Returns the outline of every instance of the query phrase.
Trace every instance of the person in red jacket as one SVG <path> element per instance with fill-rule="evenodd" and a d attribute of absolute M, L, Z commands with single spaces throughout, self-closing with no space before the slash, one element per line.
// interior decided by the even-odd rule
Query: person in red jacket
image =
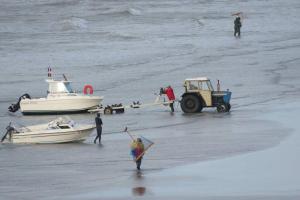
<path fill-rule="evenodd" d="M 171 102 L 170 105 L 171 111 L 174 112 L 174 104 L 173 106 L 175 99 L 175 97 L 174 92 L 171 86 L 170 85 L 166 88 L 165 88 L 164 92 L 167 96 L 170 102 Z"/>

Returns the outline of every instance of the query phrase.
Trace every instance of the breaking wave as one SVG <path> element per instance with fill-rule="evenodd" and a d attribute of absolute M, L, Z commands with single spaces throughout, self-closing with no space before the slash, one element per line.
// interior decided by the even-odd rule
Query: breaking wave
<path fill-rule="evenodd" d="M 73 18 L 63 20 L 58 23 L 59 29 L 61 29 L 63 31 L 76 30 L 80 30 L 87 29 L 88 25 L 86 24 L 88 24 L 86 20 L 79 18 L 75 17 L 71 17 Z"/>
<path fill-rule="evenodd" d="M 114 10 L 109 10 L 101 13 L 101 15 L 120 15 L 125 16 L 123 15 L 128 16 L 137 16 L 142 14 L 141 10 L 134 8 L 126 8 L 128 9 Z"/>
<path fill-rule="evenodd" d="M 141 11 L 137 9 L 131 8 L 130 8 L 127 10 L 128 14 L 135 15 L 141 15 Z"/>

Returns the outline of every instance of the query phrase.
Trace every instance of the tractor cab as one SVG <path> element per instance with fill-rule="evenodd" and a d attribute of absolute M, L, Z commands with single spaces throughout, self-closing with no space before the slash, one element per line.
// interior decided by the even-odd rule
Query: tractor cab
<path fill-rule="evenodd" d="M 211 106 L 212 104 L 212 94 L 213 88 L 211 83 L 209 79 L 205 77 L 201 77 L 197 78 L 185 79 L 185 89 L 186 93 L 195 93 L 202 96 L 203 100 L 203 104 L 204 102 L 206 106 Z"/>
<path fill-rule="evenodd" d="M 196 78 L 192 78 L 186 79 L 184 83 L 185 91 L 183 95 L 182 94 L 181 106 L 182 110 L 186 113 L 192 113 L 201 112 L 204 106 L 205 107 L 217 107 L 218 112 L 228 112 L 230 109 L 230 104 L 231 92 L 227 91 L 219 91 L 219 84 L 218 87 L 218 91 L 214 91 L 213 87 L 210 80 L 206 77 L 198 77 Z"/>

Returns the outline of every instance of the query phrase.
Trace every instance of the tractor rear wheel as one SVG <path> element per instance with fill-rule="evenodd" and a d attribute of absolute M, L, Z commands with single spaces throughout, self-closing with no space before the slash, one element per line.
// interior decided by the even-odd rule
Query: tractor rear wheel
<path fill-rule="evenodd" d="M 202 105 L 198 97 L 194 95 L 185 95 L 182 99 L 180 103 L 182 111 L 186 113 L 192 113 L 201 112 L 203 106 Z"/>

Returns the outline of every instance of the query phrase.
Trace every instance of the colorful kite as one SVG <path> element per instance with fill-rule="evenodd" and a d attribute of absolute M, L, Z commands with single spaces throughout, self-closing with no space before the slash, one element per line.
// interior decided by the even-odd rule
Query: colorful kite
<path fill-rule="evenodd" d="M 137 139 L 132 142 L 131 147 L 131 152 L 130 152 L 132 156 L 134 161 L 135 161 L 142 157 L 145 153 L 145 152 L 155 143 L 150 140 L 142 136 L 137 137 L 141 139 L 141 143 L 140 141 L 139 143 Z"/>
<path fill-rule="evenodd" d="M 131 135 L 126 127 L 124 131 L 125 132 L 131 137 L 132 141 L 131 145 L 131 149 L 130 153 L 132 156 L 134 161 L 136 161 L 142 157 L 145 153 L 145 152 L 155 143 L 150 140 L 142 136 L 139 136 L 135 138 Z M 141 142 L 137 141 L 140 140 Z"/>

